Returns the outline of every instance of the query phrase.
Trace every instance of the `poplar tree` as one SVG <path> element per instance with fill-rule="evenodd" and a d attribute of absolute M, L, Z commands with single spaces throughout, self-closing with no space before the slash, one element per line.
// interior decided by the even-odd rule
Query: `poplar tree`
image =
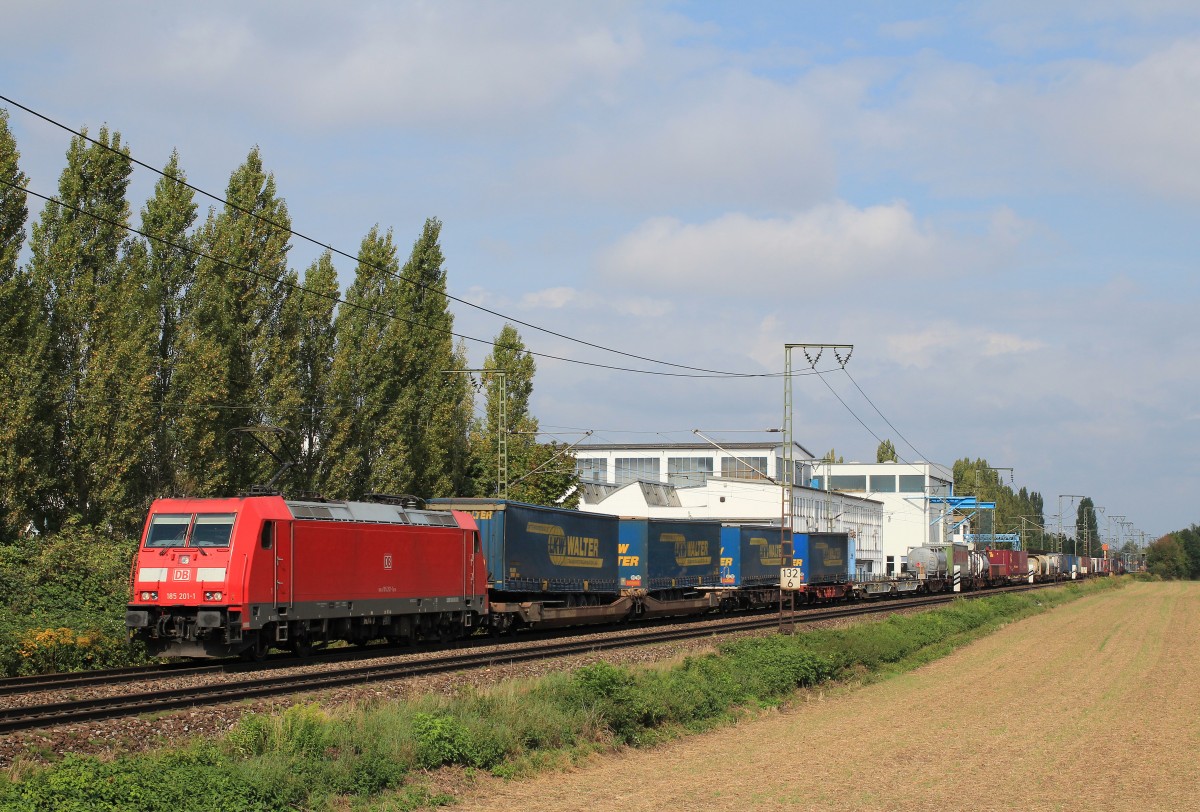
<path fill-rule="evenodd" d="M 574 507 L 579 499 L 571 490 L 577 482 L 574 454 L 557 443 L 540 443 L 537 439 L 539 423 L 529 411 L 536 366 L 517 330 L 507 323 L 493 341 L 493 352 L 484 360 L 484 368 L 505 372 L 503 382 L 499 375 L 486 375 L 485 422 L 472 439 L 472 447 L 478 459 L 477 470 L 482 473 L 477 490 L 486 495 L 495 495 L 498 491 L 496 455 L 500 433 L 500 404 L 504 402 L 507 427 L 508 495 L 511 500 L 547 505 L 558 504 Z"/>
<path fill-rule="evenodd" d="M 398 258 L 391 231 L 381 234 L 377 225 L 361 240 L 355 279 L 337 313 L 335 324 L 336 343 L 329 375 L 328 414 L 329 423 L 328 444 L 322 456 L 318 479 L 324 496 L 355 499 L 375 489 L 379 481 L 378 469 L 385 452 L 379 430 L 399 392 L 399 380 L 405 371 L 393 324 L 398 308 Z"/>
<path fill-rule="evenodd" d="M 226 192 L 227 203 L 219 213 L 211 209 L 196 242 L 200 252 L 195 279 L 185 295 L 179 335 L 179 356 L 172 405 L 177 416 L 178 458 L 178 488 L 193 496 L 232 495 L 268 477 L 275 464 L 234 429 L 260 425 L 269 417 L 263 401 L 279 370 L 270 368 L 288 282 L 286 261 L 290 222 L 285 202 L 277 196 L 274 177 L 265 172 L 257 147 L 233 173 Z"/>
<path fill-rule="evenodd" d="M 331 421 L 327 412 L 330 400 L 328 391 L 336 342 L 334 311 L 340 291 L 331 253 L 326 251 L 306 270 L 303 286 L 305 290 L 298 298 L 300 335 L 299 340 L 298 384 L 302 402 L 299 431 L 299 468 L 292 480 L 305 491 L 311 491 L 316 484 L 328 443 Z"/>
<path fill-rule="evenodd" d="M 414 494 L 424 497 L 452 490 L 456 483 L 448 449 L 466 439 L 468 425 L 455 423 L 463 382 L 453 380 L 448 371 L 457 367 L 453 341 L 453 317 L 448 308 L 444 259 L 439 242 L 441 223 L 435 218 L 428 218 L 402 271 L 397 317 L 389 326 L 388 343 L 399 347 L 398 392 L 387 413 L 380 439 L 386 451 L 374 473 L 373 487 L 381 492 Z"/>
<path fill-rule="evenodd" d="M 108 517 L 126 520 L 138 501 L 135 482 L 143 476 L 145 443 L 139 444 L 146 381 L 140 333 L 128 331 L 145 315 L 137 284 L 129 279 L 129 264 L 120 261 L 120 251 L 130 215 L 125 197 L 132 165 L 118 135 L 102 127 L 95 144 L 80 136 L 72 139 L 59 185 L 58 199 L 48 203 L 33 228 L 31 270 L 36 294 L 42 297 L 49 324 L 47 407 L 53 422 L 53 439 L 46 450 L 54 469 L 41 524 L 53 530 L 71 515 L 91 524 Z"/>
<path fill-rule="evenodd" d="M 171 494 L 174 489 L 175 412 L 167 407 L 173 398 L 174 370 L 179 358 L 179 331 L 185 292 L 194 279 L 196 262 L 191 231 L 197 215 L 193 190 L 186 185 L 186 175 L 180 167 L 178 154 L 173 152 L 151 197 L 141 212 L 141 231 L 150 237 L 133 242 L 129 254 L 130 262 L 144 281 L 153 317 L 154 333 L 152 337 L 154 365 L 153 410 L 148 416 L 148 440 L 152 442 L 154 456 L 150 487 L 155 496 Z"/>
<path fill-rule="evenodd" d="M 433 436 L 443 460 L 442 476 L 432 485 L 432 496 L 476 496 L 477 461 L 471 450 L 471 430 L 474 423 L 474 401 L 470 378 L 466 374 L 454 373 L 446 376 L 446 396 L 438 400 L 434 416 L 434 426 L 444 427 L 445 433 Z M 455 346 L 449 369 L 465 369 L 469 362 L 465 342 L 461 341 Z"/>
<path fill-rule="evenodd" d="M 298 278 L 294 271 L 288 271 L 283 278 L 284 283 L 277 292 L 278 306 L 269 309 L 267 321 L 262 325 L 260 374 L 262 398 L 261 425 L 281 430 L 272 437 L 264 438 L 263 443 L 277 454 L 278 460 L 263 454 L 258 455 L 256 483 L 263 484 L 275 477 L 281 463 L 294 467 L 299 461 L 304 413 L 303 393 L 301 387 L 301 363 L 302 317 Z M 289 470 L 288 474 L 278 479 L 276 488 L 290 491 L 296 480 L 297 471 Z"/>
<path fill-rule="evenodd" d="M 9 128 L 7 111 L 0 107 L 0 386 L 6 393 L 0 415 L 0 538 L 13 538 L 36 524 L 38 495 L 47 488 L 46 451 L 52 438 L 51 424 L 44 410 L 42 390 L 47 385 L 46 346 L 48 335 L 41 297 L 36 294 L 28 269 L 19 266 L 19 254 L 25 240 L 28 211 L 24 189 L 28 178 L 19 170 L 19 153 Z"/>
<path fill-rule="evenodd" d="M 892 462 L 898 461 L 898 454 L 894 445 L 890 439 L 881 442 L 877 448 L 877 463 Z"/>
<path fill-rule="evenodd" d="M 1093 500 L 1089 497 L 1083 497 L 1077 506 L 1076 529 L 1076 538 L 1078 542 L 1078 554 L 1082 556 L 1091 556 L 1098 557 L 1101 552 L 1101 543 L 1098 530 L 1098 524 Z M 1070 551 L 1075 553 L 1075 548 Z"/>

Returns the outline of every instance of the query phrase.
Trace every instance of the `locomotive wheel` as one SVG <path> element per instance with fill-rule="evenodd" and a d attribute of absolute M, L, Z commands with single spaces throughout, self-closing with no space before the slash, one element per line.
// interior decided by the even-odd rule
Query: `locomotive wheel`
<path fill-rule="evenodd" d="M 250 662 L 260 662 L 264 660 L 270 647 L 265 634 L 265 629 L 261 629 L 257 631 L 253 640 L 249 646 L 241 652 L 241 658 Z"/>
<path fill-rule="evenodd" d="M 291 641 L 291 651 L 298 657 L 305 659 L 311 656 L 313 649 L 312 643 L 306 635 L 297 635 Z"/>

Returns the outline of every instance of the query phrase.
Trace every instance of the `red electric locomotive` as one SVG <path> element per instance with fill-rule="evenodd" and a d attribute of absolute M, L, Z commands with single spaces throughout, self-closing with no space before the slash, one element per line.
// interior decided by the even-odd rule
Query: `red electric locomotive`
<path fill-rule="evenodd" d="M 374 502 L 295 501 L 277 495 L 219 499 L 164 499 L 153 502 L 131 573 L 131 597 L 125 619 L 129 634 L 144 641 L 152 653 L 163 656 L 218 657 L 238 654 L 258 658 L 274 645 L 302 652 L 313 645 L 340 639 L 358 643 L 382 637 L 394 642 L 428 638 L 450 639 L 472 631 L 488 612 L 486 567 L 475 522 L 466 512 L 418 510 L 412 501 L 386 497 Z"/>

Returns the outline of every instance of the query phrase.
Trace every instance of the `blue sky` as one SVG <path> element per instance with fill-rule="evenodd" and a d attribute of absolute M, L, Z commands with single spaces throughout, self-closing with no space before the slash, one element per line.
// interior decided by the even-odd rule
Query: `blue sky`
<path fill-rule="evenodd" d="M 0 37 L 0 92 L 67 124 L 118 128 L 139 159 L 160 167 L 175 148 L 192 182 L 218 193 L 252 146 L 259 145 L 297 228 L 352 254 L 371 225 L 390 227 L 407 247 L 428 215 L 441 218 L 450 287 L 454 295 L 573 337 L 678 364 L 751 373 L 780 372 L 785 341 L 853 343 L 848 372 L 911 445 L 898 438 L 840 370 L 823 377 L 849 408 L 814 376 L 796 380 L 796 428 L 807 448 L 871 460 L 879 438 L 892 438 L 906 460 L 978 457 L 1015 469 L 1015 483 L 1043 492 L 1052 515 L 1060 493 L 1084 494 L 1153 536 L 1199 521 L 1200 333 L 1194 321 L 1200 294 L 1200 11 L 1193 2 L 1094 2 L 859 3 L 210 3 L 8 4 Z M 783 387 L 777 378 L 711 380 L 622 373 L 542 359 L 536 381 L 534 412 L 560 438 L 689 440 L 691 429 L 729 432 L 780 425 Z M 17 109 L 9 112 L 31 190 L 53 193 L 69 138 Z M 527 346 L 538 352 L 622 366 L 642 365 L 522 327 Z M 455 304 L 457 330 L 483 339 L 496 335 L 503 321 Z M 139 171 L 130 190 L 135 212 L 150 193 L 155 178 Z M 292 264 L 302 272 L 318 250 L 297 240 Z M 353 277 L 350 261 L 338 261 L 344 285 Z"/>

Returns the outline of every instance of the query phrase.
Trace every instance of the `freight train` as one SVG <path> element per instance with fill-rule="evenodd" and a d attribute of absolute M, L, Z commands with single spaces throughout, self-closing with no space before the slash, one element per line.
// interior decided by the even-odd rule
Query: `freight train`
<path fill-rule="evenodd" d="M 289 500 L 277 495 L 216 499 L 162 499 L 152 505 L 131 570 L 126 623 L 129 635 L 160 656 L 261 658 L 272 646 L 302 652 L 333 641 L 450 641 L 482 630 L 501 635 L 523 627 L 552 628 L 779 605 L 783 547 L 779 527 L 692 520 L 625 518 L 497 500 L 439 499 L 426 504 L 411 497 L 369 497 L 370 501 Z M 916 550 L 919 575 L 885 582 L 855 583 L 854 543 L 845 533 L 794 534 L 792 561 L 801 574 L 797 601 L 809 603 L 928 591 L 980 588 L 1023 578 L 1063 578 L 1063 558 L 1043 559 L 999 550 L 995 566 L 961 545 Z M 1098 565 L 1076 561 L 1067 572 L 1083 572 Z"/>

